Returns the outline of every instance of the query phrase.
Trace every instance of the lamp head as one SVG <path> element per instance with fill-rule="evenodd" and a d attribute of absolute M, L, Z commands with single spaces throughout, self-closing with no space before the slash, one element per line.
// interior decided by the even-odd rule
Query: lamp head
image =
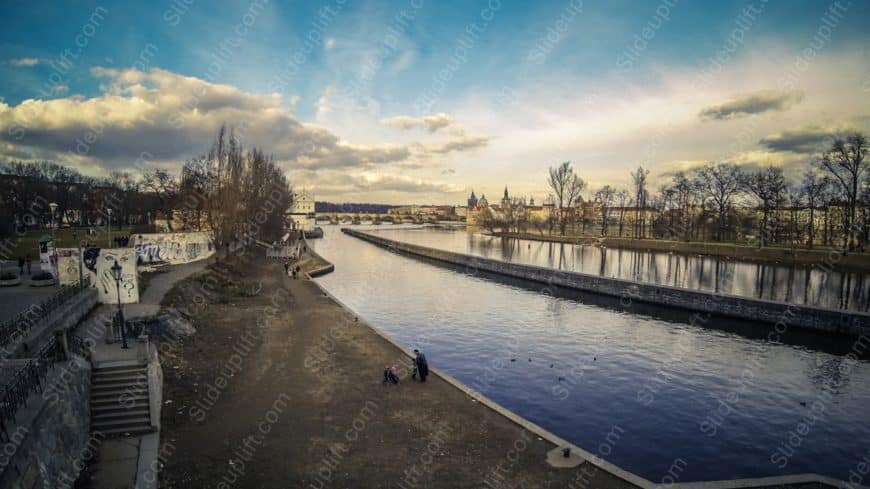
<path fill-rule="evenodd" d="M 117 260 L 115 260 L 113 265 L 110 269 L 113 277 L 116 282 L 120 282 L 121 278 L 122 267 L 119 265 Z"/>

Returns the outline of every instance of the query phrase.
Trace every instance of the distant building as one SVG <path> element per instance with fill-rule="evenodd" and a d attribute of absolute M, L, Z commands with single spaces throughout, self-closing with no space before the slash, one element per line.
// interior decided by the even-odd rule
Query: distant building
<path fill-rule="evenodd" d="M 289 226 L 291 230 L 312 231 L 315 227 L 315 201 L 313 192 L 303 189 L 302 191 L 294 193 L 292 203 L 290 207 L 285 214 Z"/>

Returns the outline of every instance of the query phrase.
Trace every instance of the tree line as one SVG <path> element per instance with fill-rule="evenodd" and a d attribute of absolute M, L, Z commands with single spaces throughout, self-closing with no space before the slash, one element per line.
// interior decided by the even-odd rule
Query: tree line
<path fill-rule="evenodd" d="M 759 246 L 835 246 L 850 250 L 863 250 L 870 240 L 870 174 L 867 158 L 867 137 L 858 132 L 830 140 L 823 152 L 808 163 L 799 181 L 790 182 L 781 168 L 772 165 L 749 168 L 729 162 L 711 162 L 690 171 L 676 171 L 658 191 L 651 190 L 648 180 L 650 172 L 641 165 L 630 173 L 630 187 L 622 188 L 606 185 L 597 190 L 587 199 L 582 198 L 587 185 L 567 161 L 550 168 L 547 184 L 551 192 L 545 203 L 553 210 L 548 216 L 533 215 L 522 199 L 514 199 L 498 213 L 485 212 L 480 221 L 487 228 L 521 232 L 534 229 L 541 233 L 577 234 L 642 239 L 672 239 L 690 241 L 748 242 Z"/>
<path fill-rule="evenodd" d="M 292 199 L 291 188 L 283 172 L 269 155 L 257 148 L 245 149 L 232 130 L 223 126 L 217 133 L 207 153 L 185 161 L 178 173 L 162 168 L 143 168 L 139 176 L 129 171 L 113 171 L 104 177 L 87 176 L 72 168 L 50 161 L 31 163 L 17 161 L 0 163 L 0 238 L 9 239 L 28 230 L 61 226 L 87 227 L 104 226 L 109 222 L 118 227 L 132 227 L 136 232 L 171 231 L 211 231 L 217 247 L 235 239 L 254 238 L 269 241 L 279 238 L 284 229 L 284 213 Z"/>

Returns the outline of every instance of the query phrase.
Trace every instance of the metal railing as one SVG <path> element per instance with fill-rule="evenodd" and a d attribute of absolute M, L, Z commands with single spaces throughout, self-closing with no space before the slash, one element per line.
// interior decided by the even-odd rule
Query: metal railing
<path fill-rule="evenodd" d="M 7 422 L 16 423 L 16 412 L 26 404 L 28 397 L 35 391 L 42 391 L 42 384 L 49 370 L 54 363 L 63 359 L 62 351 L 55 339 L 51 338 L 40 348 L 35 357 L 13 373 L 4 386 L 0 386 L 0 437 L 0 441 L 8 441 L 9 435 L 7 428 Z"/>
<path fill-rule="evenodd" d="M 80 292 L 90 286 L 90 277 L 85 277 L 82 283 L 70 286 L 64 286 L 57 292 L 42 302 L 37 305 L 32 305 L 27 309 L 0 323 L 0 347 L 5 347 L 17 337 L 23 337 L 35 324 L 44 319 Z"/>

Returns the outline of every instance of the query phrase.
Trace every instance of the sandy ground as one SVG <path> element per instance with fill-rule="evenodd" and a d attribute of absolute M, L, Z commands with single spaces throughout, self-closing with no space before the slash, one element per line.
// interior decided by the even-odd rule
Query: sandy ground
<path fill-rule="evenodd" d="M 455 488 L 488 487 L 523 488 L 572 487 L 570 482 L 584 478 L 588 483 L 575 482 L 573 487 L 630 487 L 624 482 L 584 464 L 574 469 L 554 469 L 545 462 L 546 452 L 555 446 L 524 430 L 432 374 L 425 384 L 409 380 L 407 368 L 402 368 L 400 385 L 382 384 L 382 372 L 384 364 L 410 365 L 403 353 L 325 295 L 313 282 L 284 277 L 282 262 L 256 258 L 233 258 L 225 272 L 220 262 L 205 273 L 179 283 L 163 303 L 191 313 L 197 335 L 159 345 L 165 374 L 162 440 L 165 465 L 161 474 L 162 485 L 171 488 L 216 487 Z M 305 267 L 317 266 L 317 259 L 304 263 Z"/>

